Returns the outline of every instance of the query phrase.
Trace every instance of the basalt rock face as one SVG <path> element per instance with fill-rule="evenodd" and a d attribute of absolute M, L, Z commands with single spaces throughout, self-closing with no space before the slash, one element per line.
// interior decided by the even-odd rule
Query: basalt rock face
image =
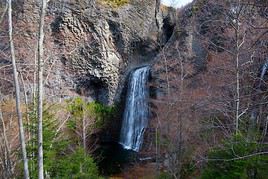
<path fill-rule="evenodd" d="M 74 0 L 57 1 L 51 0 L 48 4 L 46 19 L 45 33 L 45 53 L 46 57 L 45 76 L 45 88 L 48 97 L 53 96 L 51 100 L 66 98 L 78 95 L 85 96 L 92 100 L 97 100 L 106 104 L 110 104 L 119 99 L 124 81 L 130 69 L 152 60 L 157 53 L 159 47 L 158 40 L 162 17 L 159 11 L 159 0 L 150 0 L 141 2 L 137 0 L 131 0 L 125 5 L 118 7 L 111 7 L 101 0 L 98 1 Z M 16 12 L 14 24 L 15 29 L 23 29 L 15 42 L 17 46 L 18 56 L 22 58 L 23 63 L 34 65 L 35 43 L 38 33 L 39 3 L 26 0 L 21 0 L 16 2 L 21 8 L 14 11 Z M 31 87 L 33 83 L 33 79 L 29 79 L 25 83 Z M 20 43 L 26 41 L 30 50 L 25 50 L 25 43 Z M 32 67 L 27 72 L 33 75 Z"/>
<path fill-rule="evenodd" d="M 157 49 L 157 36 L 158 30 L 155 15 L 157 6 L 156 1 L 153 0 L 142 3 L 134 0 L 123 6 L 115 9 L 93 1 L 79 1 L 71 3 L 66 1 L 62 10 L 59 4 L 52 2 L 48 12 L 55 14 L 55 18 L 51 24 L 52 34 L 55 43 L 64 51 L 60 57 L 65 67 L 70 75 L 76 86 L 76 91 L 82 95 L 91 97 L 96 100 L 109 104 L 113 103 L 121 89 L 120 84 L 124 79 L 123 75 L 127 67 L 134 66 L 141 63 L 145 63 L 147 59 L 152 59 Z"/>

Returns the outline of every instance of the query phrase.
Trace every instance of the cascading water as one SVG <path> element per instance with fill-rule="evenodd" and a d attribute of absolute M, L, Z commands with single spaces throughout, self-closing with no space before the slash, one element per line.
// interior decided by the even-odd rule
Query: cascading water
<path fill-rule="evenodd" d="M 267 58 L 265 63 L 263 64 L 260 72 L 259 81 L 257 86 L 257 90 L 263 90 L 261 89 L 263 84 L 264 84 L 264 78 L 267 72 L 268 68 L 268 58 Z M 250 123 L 252 128 L 256 127 L 255 126 L 257 115 L 257 107 L 255 106 L 252 110 L 250 118 Z M 255 101 L 256 96 L 255 95 L 253 100 Z"/>
<path fill-rule="evenodd" d="M 267 71 L 268 67 L 268 57 L 265 63 L 264 63 L 261 70 L 260 79 L 259 86 L 258 86 L 260 89 L 262 82 L 263 84 L 264 77 Z"/>
<path fill-rule="evenodd" d="M 143 140 L 143 135 L 146 128 L 148 124 L 148 119 L 149 111 L 148 102 L 149 90 L 147 84 L 149 77 L 149 70 L 150 72 L 149 66 L 145 66 L 137 69 L 133 71 L 130 77 L 130 81 L 128 85 L 128 88 L 126 102 L 121 130 L 120 137 L 120 143 L 125 149 L 129 149 L 137 152 L 140 150 Z"/>

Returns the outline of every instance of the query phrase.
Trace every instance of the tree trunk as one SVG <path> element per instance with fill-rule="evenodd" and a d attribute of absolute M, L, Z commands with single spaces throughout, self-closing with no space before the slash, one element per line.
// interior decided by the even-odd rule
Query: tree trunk
<path fill-rule="evenodd" d="M 8 0 L 8 10 L 9 32 L 9 36 L 11 55 L 12 64 L 14 76 L 15 89 L 16 97 L 16 109 L 18 120 L 19 127 L 19 131 L 21 147 L 22 155 L 23 159 L 24 171 L 24 177 L 25 179 L 29 179 L 28 161 L 27 156 L 25 140 L 23 124 L 22 117 L 22 115 L 20 107 L 20 88 L 18 78 L 18 74 L 16 66 L 15 52 L 14 47 L 12 33 L 13 33 L 12 24 L 12 4 L 11 0 Z"/>
<path fill-rule="evenodd" d="M 238 133 L 239 129 L 239 125 L 240 111 L 239 113 L 240 107 L 240 81 L 239 77 L 240 79 L 239 68 L 239 53 L 237 53 L 236 56 L 236 120 L 235 129 L 237 135 Z"/>
<path fill-rule="evenodd" d="M 85 104 L 84 103 L 86 102 L 83 101 L 83 110 L 82 108 L 83 112 L 82 127 L 82 133 L 83 143 L 83 147 L 86 153 L 87 146 L 86 141 L 86 134 L 87 136 L 86 131 L 86 123 L 85 108 Z"/>
<path fill-rule="evenodd" d="M 4 169 L 3 174 L 4 178 L 12 178 L 12 177 L 14 173 L 12 168 L 12 163 L 10 155 L 10 150 L 8 141 L 7 137 L 5 124 L 2 113 L 1 108 L 0 109 L 0 119 L 2 123 L 2 132 L 1 130 L 2 136 L 2 140 L 1 140 L 3 147 L 2 151 L 0 151 L 1 152 L 3 153 L 3 166 L 2 168 Z"/>
<path fill-rule="evenodd" d="M 44 21 L 46 8 L 47 2 L 46 0 L 42 0 L 42 4 L 40 18 L 39 30 L 38 47 L 38 178 L 40 179 L 44 179 L 44 175 L 43 158 L 43 128 L 42 124 L 43 118 L 43 72 L 43 67 L 44 63 L 43 58 L 43 51 L 44 31 Z"/>

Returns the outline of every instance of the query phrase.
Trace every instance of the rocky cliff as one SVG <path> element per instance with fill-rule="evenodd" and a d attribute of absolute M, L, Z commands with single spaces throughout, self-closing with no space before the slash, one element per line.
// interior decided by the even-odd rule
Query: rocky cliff
<path fill-rule="evenodd" d="M 45 71 L 45 84 L 47 97 L 51 100 L 71 97 L 77 95 L 87 96 L 89 100 L 97 100 L 106 104 L 110 104 L 119 99 L 123 86 L 125 78 L 131 68 L 150 62 L 158 52 L 162 23 L 162 15 L 159 9 L 160 2 L 156 0 L 143 1 L 131 0 L 129 2 L 118 7 L 109 6 L 104 0 L 94 1 L 86 1 L 82 0 L 72 1 L 57 1 L 51 0 L 48 4 L 46 19 L 46 23 L 45 52 L 46 56 Z M 39 3 L 27 0 L 21 0 L 15 2 L 14 28 L 18 31 L 15 35 L 17 54 L 21 64 L 20 68 L 24 78 L 25 84 L 25 90 L 29 90 L 33 88 L 34 82 L 34 66 L 35 60 L 37 31 L 39 14 Z M 5 56 L 1 56 L 1 61 L 5 60 Z M 7 45 L 7 39 L 2 38 L 5 43 Z M 3 86 L 10 82 L 5 81 L 2 85 Z M 7 29 L 2 29 L 4 34 Z M 5 53 L 10 53 L 6 49 Z M 6 23 L 5 19 L 2 23 Z"/>
<path fill-rule="evenodd" d="M 152 59 L 157 49 L 157 36 L 158 32 L 156 14 L 157 5 L 155 1 L 147 1 L 143 3 L 132 1 L 130 3 L 116 9 L 111 8 L 93 1 L 88 2 L 84 2 L 66 3 L 62 12 L 59 12 L 60 7 L 55 4 L 51 10 L 55 9 L 53 13 L 59 14 L 52 23 L 52 36 L 54 37 L 55 43 L 66 50 L 63 54 L 61 58 L 66 67 L 71 69 L 71 73 L 77 87 L 76 88 L 79 92 L 105 103 L 112 103 L 117 98 L 116 94 L 120 94 L 121 87 L 120 84 L 124 79 L 124 74 L 128 68 L 144 63 Z"/>

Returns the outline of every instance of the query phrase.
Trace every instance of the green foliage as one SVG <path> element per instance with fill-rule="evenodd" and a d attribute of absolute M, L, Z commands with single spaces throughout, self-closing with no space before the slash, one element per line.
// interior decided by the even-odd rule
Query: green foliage
<path fill-rule="evenodd" d="M 190 161 L 183 161 L 180 173 L 182 179 L 183 178 L 189 178 L 187 177 L 194 173 L 196 169 L 195 162 L 192 160 L 188 160 Z"/>
<path fill-rule="evenodd" d="M 116 109 L 114 106 L 106 106 L 102 104 L 95 102 L 93 102 L 88 105 L 93 109 L 96 119 L 96 123 L 95 123 L 97 128 L 105 127 L 104 126 L 108 123 L 106 122 L 114 118 L 116 114 L 115 115 Z"/>
<path fill-rule="evenodd" d="M 169 174 L 166 172 L 162 172 L 158 175 L 160 176 L 157 176 L 157 179 L 172 179 L 173 177 Z"/>
<path fill-rule="evenodd" d="M 128 0 L 101 0 L 104 2 L 109 5 L 113 7 L 120 7 L 125 5 L 130 1 Z"/>
<path fill-rule="evenodd" d="M 93 129 L 99 129 L 105 127 L 110 120 L 114 118 L 116 112 L 115 107 L 110 106 L 106 106 L 96 102 L 87 103 L 81 98 L 75 98 L 76 99 L 67 102 L 66 111 L 70 113 L 70 117 L 67 122 L 67 130 L 60 130 L 59 126 L 63 127 L 59 122 L 61 121 L 56 118 L 58 111 L 64 112 L 62 110 L 62 106 L 52 105 L 48 107 L 48 105 L 44 105 L 43 118 L 43 140 L 44 162 L 44 166 L 45 176 L 48 178 L 76 178 L 83 179 L 92 178 L 90 179 L 100 178 L 97 166 L 93 159 L 87 152 L 80 148 L 81 144 L 80 133 L 84 121 L 86 121 L 87 128 L 87 134 L 91 133 Z M 27 133 L 30 138 L 27 143 L 27 147 L 30 173 L 31 178 L 38 178 L 37 154 L 38 150 L 37 135 L 37 116 L 35 108 L 31 107 L 29 115 L 30 119 L 29 124 L 26 123 Z"/>
<path fill-rule="evenodd" d="M 49 171 L 52 166 L 51 162 L 53 161 L 54 163 L 54 157 L 56 156 L 57 152 L 62 150 L 63 149 L 68 145 L 68 141 L 66 140 L 61 140 L 61 142 L 59 142 L 55 140 L 58 136 L 56 132 L 57 128 L 57 121 L 54 116 L 52 108 L 55 108 L 55 106 L 50 106 L 43 111 L 43 139 L 44 161 L 44 170 Z M 37 153 L 38 149 L 37 140 L 37 115 L 35 110 L 32 110 L 29 116 L 30 116 L 30 124 L 27 125 L 27 128 L 31 137 L 27 144 L 27 149 L 29 162 L 30 170 L 30 175 L 35 178 L 37 177 Z"/>
<path fill-rule="evenodd" d="M 72 114 L 72 118 L 68 123 L 68 127 L 72 128 L 73 129 L 75 128 L 77 123 L 81 124 L 81 119 L 86 118 L 91 121 L 91 129 L 94 128 L 101 128 L 105 127 L 106 124 L 115 117 L 116 108 L 113 106 L 106 106 L 100 103 L 96 102 L 92 102 L 88 103 L 83 100 L 82 98 L 78 97 L 73 100 L 69 101 L 68 102 L 68 111 Z"/>
<path fill-rule="evenodd" d="M 216 178 L 221 179 L 258 178 L 264 178 L 268 176 L 268 155 L 253 155 L 263 150 L 265 146 L 264 144 L 260 144 L 256 141 L 249 141 L 246 137 L 241 134 L 238 135 L 236 135 L 225 141 L 223 147 L 217 148 L 210 151 L 208 156 L 209 160 L 208 164 L 203 173 L 201 178 L 208 179 Z"/>
<path fill-rule="evenodd" d="M 61 157 L 58 161 L 53 163 L 54 164 L 52 169 L 50 173 L 51 173 L 52 178 L 59 178 L 66 179 L 64 178 L 83 179 L 89 179 L 87 178 L 93 179 L 97 179 L 101 178 L 99 176 L 98 169 L 92 157 L 85 153 L 85 152 L 82 148 L 78 148 L 75 152 L 71 154 L 64 157 Z"/>
<path fill-rule="evenodd" d="M 90 137 L 90 134 L 94 133 L 94 130 L 101 129 L 105 127 L 106 127 L 111 120 L 114 119 L 115 113 L 115 107 L 111 106 L 106 106 L 100 103 L 96 102 L 87 102 L 82 99 L 83 98 L 78 97 L 77 98 L 67 101 L 67 109 L 70 113 L 71 114 L 70 118 L 67 123 L 68 133 L 69 138 L 72 142 L 73 143 L 78 146 L 82 146 L 83 136 L 84 133 L 87 137 L 85 138 Z"/>
<path fill-rule="evenodd" d="M 81 179 L 86 178 L 93 178 L 91 179 L 99 178 L 98 169 L 92 157 L 83 150 L 79 148 L 75 148 L 74 150 L 70 151 L 70 147 L 71 143 L 68 136 L 63 136 L 61 132 L 57 130 L 59 128 L 58 121 L 55 117 L 53 111 L 55 111 L 55 106 L 50 106 L 44 110 L 43 115 L 43 140 L 44 162 L 44 168 L 46 177 L 51 178 L 77 178 Z M 30 123 L 27 127 L 31 135 L 31 139 L 28 141 L 27 146 L 30 174 L 31 178 L 37 178 L 38 173 L 37 158 L 37 121 L 36 112 L 33 110 L 30 114 Z"/>

